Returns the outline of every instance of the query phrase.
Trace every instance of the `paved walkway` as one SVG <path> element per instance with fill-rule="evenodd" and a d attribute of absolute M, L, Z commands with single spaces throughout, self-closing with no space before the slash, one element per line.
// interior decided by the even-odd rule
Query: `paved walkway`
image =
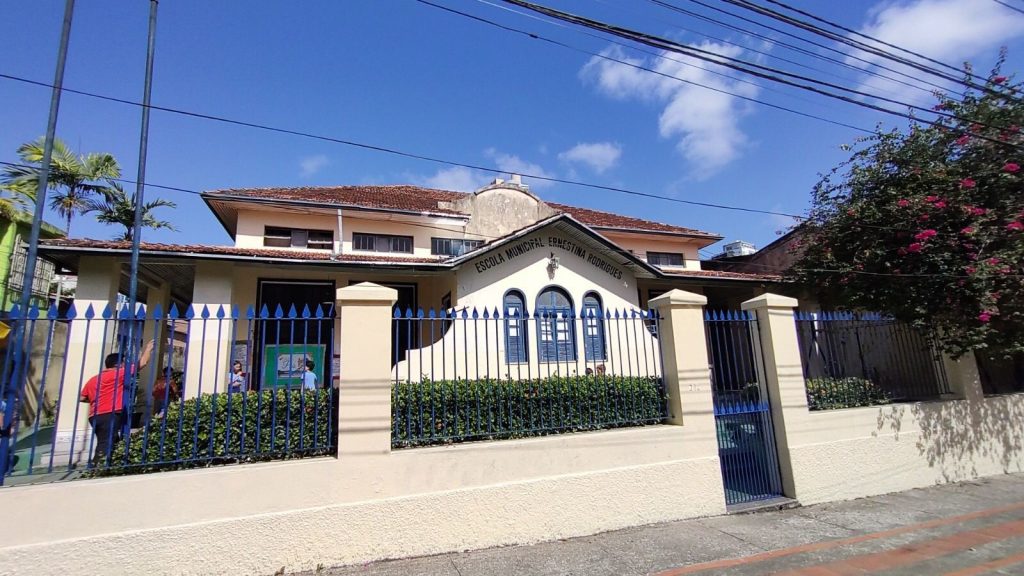
<path fill-rule="evenodd" d="M 557 575 L 616 576 L 641 575 L 671 576 L 724 574 L 740 576 L 770 574 L 828 576 L 874 574 L 889 576 L 908 575 L 1024 575 L 1024 473 L 851 501 L 778 511 L 708 518 L 647 526 L 537 545 L 499 548 L 323 570 L 321 574 L 339 576 L 374 576 L 423 575 L 456 576 Z"/>

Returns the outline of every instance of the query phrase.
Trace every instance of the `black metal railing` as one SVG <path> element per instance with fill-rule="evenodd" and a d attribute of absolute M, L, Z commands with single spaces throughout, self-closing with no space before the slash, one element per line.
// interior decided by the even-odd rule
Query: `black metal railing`
<path fill-rule="evenodd" d="M 938 398 L 950 391 L 940 355 L 927 339 L 911 326 L 878 313 L 826 312 L 796 312 L 795 316 L 809 408 L 813 410 L 835 409 Z"/>
<path fill-rule="evenodd" d="M 514 311 L 503 315 L 498 310 L 418 311 L 396 309 L 393 330 L 395 337 L 392 401 L 392 444 L 395 448 L 478 440 L 501 439 L 661 423 L 666 417 L 666 403 L 658 328 L 660 320 L 656 312 L 588 310 L 579 315 L 568 309 L 531 315 Z"/>

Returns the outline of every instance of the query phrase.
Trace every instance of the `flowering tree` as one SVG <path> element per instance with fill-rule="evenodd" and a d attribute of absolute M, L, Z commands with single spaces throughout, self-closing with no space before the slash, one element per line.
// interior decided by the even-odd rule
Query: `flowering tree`
<path fill-rule="evenodd" d="M 859 141 L 852 158 L 833 170 L 814 189 L 812 211 L 804 227 L 791 275 L 818 290 L 825 305 L 884 311 L 933 335 L 941 348 L 957 357 L 976 348 L 1006 354 L 1024 351 L 1024 135 L 1024 87 L 999 74 L 997 66 L 984 88 L 957 100 L 941 95 L 935 109 L 941 115 L 935 126 L 913 121 L 907 130 L 880 131 Z"/>

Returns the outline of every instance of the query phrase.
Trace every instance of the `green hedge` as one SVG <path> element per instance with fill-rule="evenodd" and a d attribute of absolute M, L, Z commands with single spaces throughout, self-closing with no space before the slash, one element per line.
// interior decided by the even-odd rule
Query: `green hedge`
<path fill-rule="evenodd" d="M 869 379 L 854 377 L 844 378 L 814 378 L 806 380 L 806 386 L 809 410 L 824 410 L 888 404 L 891 400 L 884 390 Z"/>
<path fill-rule="evenodd" d="M 93 476 L 104 476 L 200 467 L 220 463 L 266 461 L 329 454 L 335 445 L 332 418 L 335 409 L 332 405 L 330 390 L 265 390 L 257 392 L 207 395 L 170 404 L 164 415 L 152 418 L 147 426 L 133 431 L 130 436 L 115 447 L 109 466 L 90 471 Z M 125 465 L 125 450 L 129 453 Z"/>
<path fill-rule="evenodd" d="M 666 398 L 660 378 L 593 375 L 565 377 L 556 376 L 541 380 L 429 380 L 394 383 L 392 389 L 392 444 L 395 448 L 475 440 L 523 437 L 659 423 L 665 418 Z"/>

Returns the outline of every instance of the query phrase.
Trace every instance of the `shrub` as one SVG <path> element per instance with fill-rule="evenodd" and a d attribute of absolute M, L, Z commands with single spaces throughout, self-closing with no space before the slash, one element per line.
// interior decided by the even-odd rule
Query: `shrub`
<path fill-rule="evenodd" d="M 847 377 L 845 378 L 815 378 L 807 379 L 805 383 L 807 393 L 809 410 L 823 410 L 887 404 L 892 402 L 887 393 L 870 380 L 857 377 Z"/>
<path fill-rule="evenodd" d="M 586 376 L 556 376 L 541 380 L 428 380 L 394 383 L 392 389 L 392 446 L 401 447 L 441 444 L 471 440 L 518 438 L 568 432 L 660 423 L 665 418 L 666 398 L 661 379 L 654 377 L 637 377 L 590 375 Z"/>
<path fill-rule="evenodd" d="M 171 403 L 163 415 L 152 418 L 148 426 L 135 430 L 114 448 L 109 467 L 102 467 L 90 472 L 94 477 L 199 467 L 222 463 L 264 461 L 321 455 L 331 452 L 334 445 L 332 390 L 265 390 L 257 392 L 225 394 L 213 394 Z"/>

